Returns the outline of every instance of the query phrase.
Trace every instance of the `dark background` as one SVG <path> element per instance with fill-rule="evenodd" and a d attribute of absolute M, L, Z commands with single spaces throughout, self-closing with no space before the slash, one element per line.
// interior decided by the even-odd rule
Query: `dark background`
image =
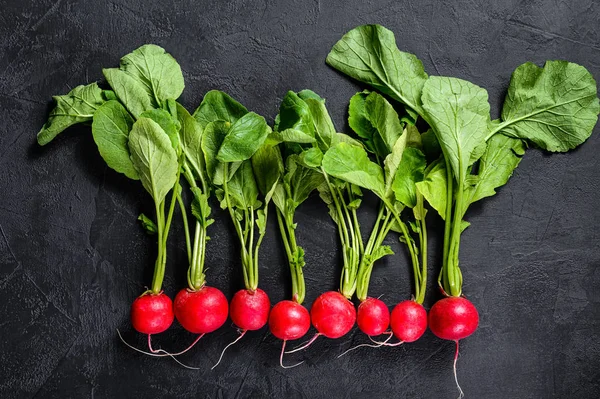
<path fill-rule="evenodd" d="M 187 83 L 181 102 L 193 111 L 208 89 L 222 89 L 271 121 L 286 90 L 313 89 L 325 98 L 338 130 L 349 132 L 345 117 L 349 97 L 361 87 L 325 65 L 324 60 L 332 45 L 348 30 L 363 23 L 381 23 L 395 32 L 399 48 L 419 55 L 429 73 L 465 78 L 488 89 L 493 117 L 497 116 L 513 69 L 524 62 L 565 59 L 582 64 L 600 78 L 599 3 L 593 0 L 559 1 L 384 1 L 242 1 L 90 1 L 0 1 L 0 397 L 6 398 L 163 397 L 242 398 L 456 398 L 452 371 L 453 343 L 439 340 L 428 331 L 419 342 L 391 349 L 362 349 L 336 360 L 338 353 L 367 339 L 356 330 L 336 341 L 321 338 L 306 352 L 289 356 L 288 363 L 304 359 L 304 365 L 287 371 L 278 367 L 280 344 L 266 329 L 248 334 L 241 343 L 230 350 L 217 370 L 209 371 L 223 347 L 237 336 L 230 323 L 202 340 L 183 361 L 202 370 L 186 371 L 169 359 L 147 358 L 127 348 L 117 339 L 116 328 L 121 329 L 128 341 L 142 348 L 145 339 L 130 329 L 129 305 L 150 281 L 156 246 L 135 221 L 139 212 L 152 212 L 151 202 L 142 187 L 107 168 L 97 152 L 88 126 L 73 127 L 43 149 L 34 140 L 51 107 L 51 96 L 102 78 L 101 67 L 117 66 L 120 57 L 147 42 L 161 45 L 180 62 Z M 458 368 L 459 379 L 468 398 L 596 398 L 600 389 L 600 272 L 599 221 L 600 139 L 598 127 L 586 144 L 567 154 L 552 155 L 530 149 L 509 183 L 495 196 L 472 207 L 467 219 L 473 224 L 464 234 L 461 254 L 466 294 L 477 306 L 481 316 L 479 330 L 463 342 Z M 336 230 L 319 198 L 312 198 L 298 210 L 298 239 L 306 249 L 307 307 L 323 291 L 336 288 L 340 267 Z M 227 215 L 216 209 L 217 223 L 211 227 L 207 255 L 208 281 L 229 296 L 243 286 L 238 253 Z M 377 264 L 369 293 L 382 296 L 390 306 L 412 295 L 405 249 L 389 236 L 397 255 Z M 288 272 L 275 225 L 271 224 L 261 255 L 261 284 L 275 303 L 289 296 Z M 186 258 L 180 228 L 172 233 L 165 289 L 171 297 L 185 285 Z M 178 351 L 194 338 L 175 323 L 169 331 L 154 338 L 155 345 Z M 430 212 L 432 275 L 438 271 L 441 222 Z M 366 235 L 374 215 L 375 201 L 369 196 L 360 213 Z M 426 306 L 437 300 L 437 292 L 430 288 Z"/>

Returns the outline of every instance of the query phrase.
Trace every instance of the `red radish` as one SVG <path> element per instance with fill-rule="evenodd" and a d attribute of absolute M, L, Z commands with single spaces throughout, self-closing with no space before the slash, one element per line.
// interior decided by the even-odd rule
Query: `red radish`
<path fill-rule="evenodd" d="M 269 318 L 269 327 L 272 334 L 276 337 L 285 341 L 299 339 L 307 333 L 310 327 L 310 316 L 308 310 L 303 306 L 294 301 L 284 300 L 276 304 L 271 310 Z"/>
<path fill-rule="evenodd" d="M 386 331 L 390 322 L 390 313 L 386 304 L 381 300 L 376 298 L 368 297 L 366 300 L 362 301 L 358 308 L 357 317 L 357 323 L 361 331 L 370 336 L 376 336 L 380 335 Z"/>
<path fill-rule="evenodd" d="M 350 331 L 356 322 L 356 311 L 353 304 L 345 297 L 341 293 L 334 291 L 330 291 L 322 294 L 316 299 L 311 308 L 311 319 L 314 326 L 320 334 L 333 339 L 341 337 Z"/>
<path fill-rule="evenodd" d="M 161 292 L 159 294 L 147 293 L 143 294 L 134 300 L 131 309 L 131 319 L 134 329 L 139 332 L 145 334 L 157 334 L 163 332 L 169 328 L 174 319 L 173 307 L 171 299 L 165 294 Z"/>
<path fill-rule="evenodd" d="M 413 300 L 406 300 L 397 304 L 394 308 L 391 314 L 391 327 L 394 334 L 401 342 L 413 342 L 417 340 L 423 335 L 427 328 L 427 312 L 423 306 Z"/>
<path fill-rule="evenodd" d="M 447 297 L 435 303 L 429 313 L 429 325 L 432 332 L 438 337 L 442 339 L 458 341 L 471 335 L 477 329 L 479 318 L 477 310 L 473 304 L 465 298 L 461 297 Z"/>
<path fill-rule="evenodd" d="M 258 288 L 253 291 L 245 289 L 239 291 L 235 294 L 230 303 L 230 316 L 234 324 L 242 330 L 257 330 L 261 328 L 267 323 L 270 309 L 270 300 L 266 293 L 262 290 Z"/>
<path fill-rule="evenodd" d="M 175 315 L 180 324 L 188 331 L 197 334 L 201 334 L 213 332 L 224 324 L 227 318 L 228 312 L 228 303 L 226 298 L 222 292 L 216 288 L 205 286 L 196 291 L 188 289 L 183 289 L 177 294 L 174 304 Z"/>

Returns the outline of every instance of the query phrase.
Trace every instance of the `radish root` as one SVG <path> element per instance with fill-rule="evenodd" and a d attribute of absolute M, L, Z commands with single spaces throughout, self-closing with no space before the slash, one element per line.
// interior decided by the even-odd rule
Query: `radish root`
<path fill-rule="evenodd" d="M 283 363 L 283 358 L 285 353 L 286 340 L 284 340 L 283 343 L 281 352 L 280 357 L 280 366 L 285 369 L 290 369 L 300 365 L 305 362 L 303 361 L 291 366 L 284 366 Z"/>
<path fill-rule="evenodd" d="M 155 350 L 151 347 L 151 336 L 152 335 L 148 334 L 148 343 L 150 352 L 147 352 L 135 347 L 124 340 L 119 330 L 117 328 L 117 333 L 120 339 L 125 345 L 134 350 L 145 355 L 155 357 L 170 357 L 176 362 L 183 367 L 188 369 L 195 370 L 199 370 L 201 369 L 189 366 L 176 359 L 175 355 L 176 356 L 180 355 L 186 352 L 193 347 L 204 334 L 201 334 L 189 347 L 182 351 L 177 353 L 173 354 L 161 349 Z"/>
<path fill-rule="evenodd" d="M 388 343 L 388 341 L 392 338 L 393 334 L 392 332 L 388 332 L 389 336 L 386 340 L 382 342 L 374 340 L 370 335 L 369 338 L 373 343 L 374 343 L 380 346 L 383 346 L 394 347 L 402 345 L 404 342 L 405 341 L 400 341 L 396 343 Z"/>
<path fill-rule="evenodd" d="M 386 344 L 392 338 L 393 334 L 390 333 L 389 337 L 386 340 L 382 342 L 378 342 L 375 344 L 370 344 L 366 343 L 364 344 L 360 344 L 349 349 L 344 352 L 337 357 L 338 359 L 350 352 L 361 347 L 365 347 L 378 348 Z M 375 341 L 374 341 L 371 339 L 373 342 L 377 342 Z"/>
<path fill-rule="evenodd" d="M 227 349 L 235 344 L 246 334 L 247 330 L 241 330 L 239 337 L 237 338 L 232 342 L 227 345 L 223 350 L 217 362 L 211 369 L 212 370 L 217 367 L 220 363 L 223 357 L 225 352 Z"/>
<path fill-rule="evenodd" d="M 456 385 L 459 391 L 459 395 L 458 399 L 460 399 L 464 398 L 464 393 L 460 386 L 458 382 L 457 375 L 457 367 L 456 367 L 459 354 L 459 342 L 460 341 L 456 340 L 456 348 L 453 365 L 454 378 L 455 378 Z"/>
<path fill-rule="evenodd" d="M 284 352 L 287 354 L 289 354 L 297 352 L 305 349 L 309 347 L 321 334 L 319 332 L 308 341 L 304 344 L 301 345 L 301 346 L 294 349 L 290 351 Z"/>

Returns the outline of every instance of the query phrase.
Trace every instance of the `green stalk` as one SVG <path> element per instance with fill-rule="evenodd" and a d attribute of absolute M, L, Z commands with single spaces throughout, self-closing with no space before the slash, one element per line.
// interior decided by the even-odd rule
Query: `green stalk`
<path fill-rule="evenodd" d="M 438 279 L 438 284 L 443 281 L 444 292 L 449 292 L 450 288 L 447 277 L 450 246 L 452 222 L 451 224 L 452 216 L 453 194 L 453 183 L 454 183 L 451 166 L 446 159 L 447 184 L 446 205 L 444 232 L 443 263 Z"/>
<path fill-rule="evenodd" d="M 463 179 L 459 179 L 454 208 L 454 219 L 452 222 L 452 232 L 449 249 L 445 274 L 448 281 L 449 291 L 448 293 L 453 296 L 460 296 L 462 291 L 461 276 L 458 264 L 459 248 L 460 242 L 462 214 L 459 210 L 462 209 L 463 194 L 464 188 L 464 183 Z"/>
<path fill-rule="evenodd" d="M 281 235 L 287 255 L 290 268 L 292 283 L 292 299 L 299 304 L 302 304 L 305 296 L 305 283 L 302 269 L 303 265 L 298 262 L 299 249 L 296 242 L 293 224 L 293 216 L 289 215 L 286 218 L 278 208 L 277 208 L 276 212 Z"/>
<path fill-rule="evenodd" d="M 192 255 L 191 242 L 189 227 L 185 205 L 181 196 L 178 196 L 177 199 L 182 217 L 182 220 L 184 225 L 184 229 L 186 244 L 186 248 L 188 259 L 188 263 L 191 264 Z"/>
<path fill-rule="evenodd" d="M 424 219 L 422 224 L 420 220 L 416 220 L 419 227 L 419 236 L 421 252 L 421 264 L 420 285 L 420 289 L 419 294 L 415 299 L 417 303 L 421 304 L 424 302 L 426 289 L 427 277 L 427 236 L 426 223 Z"/>
<path fill-rule="evenodd" d="M 162 260 L 164 256 L 163 241 L 162 236 L 163 238 L 164 223 L 163 221 L 164 215 L 161 211 L 161 205 L 155 201 L 155 209 L 157 221 L 158 252 L 153 275 L 152 286 L 151 290 L 153 294 L 159 294 L 161 290 L 163 277 L 164 277 L 164 271 L 161 272 L 162 264 Z"/>

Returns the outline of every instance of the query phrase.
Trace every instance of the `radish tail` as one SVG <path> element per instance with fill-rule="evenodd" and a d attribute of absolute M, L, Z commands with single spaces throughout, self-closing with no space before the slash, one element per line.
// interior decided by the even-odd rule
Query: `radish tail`
<path fill-rule="evenodd" d="M 456 340 L 456 348 L 453 366 L 454 376 L 456 384 L 457 387 L 459 391 L 459 395 L 458 399 L 462 399 L 464 397 L 464 393 L 460 386 L 458 382 L 457 375 L 457 369 L 456 367 L 459 354 L 459 342 L 460 341 Z"/>
<path fill-rule="evenodd" d="M 117 329 L 118 334 L 120 339 L 125 345 L 134 350 L 145 355 L 155 357 L 165 357 L 169 356 L 176 362 L 183 367 L 188 369 L 195 370 L 200 370 L 200 368 L 197 368 L 186 365 L 177 359 L 171 354 L 163 350 L 158 350 L 154 352 L 147 352 L 133 346 L 125 341 L 122 336 L 119 330 Z M 164 352 L 164 354 L 159 354 L 156 352 Z"/>
<path fill-rule="evenodd" d="M 192 343 L 192 344 L 185 349 L 179 352 L 175 353 L 171 353 L 161 349 L 154 350 L 152 347 L 151 342 L 150 333 L 148 336 L 148 346 L 150 350 L 153 354 L 163 353 L 165 354 L 161 356 L 177 356 L 181 355 L 185 353 L 194 347 L 195 345 L 205 334 L 203 333 L 198 336 Z"/>
<path fill-rule="evenodd" d="M 211 369 L 212 370 L 218 366 L 222 359 L 226 350 L 230 347 L 235 344 L 246 334 L 247 330 L 243 330 L 240 334 L 238 338 L 237 338 L 232 342 L 227 345 L 223 350 L 217 362 Z"/>
<path fill-rule="evenodd" d="M 392 338 L 393 334 L 393 333 L 390 332 L 389 335 L 390 334 L 388 338 L 384 341 L 383 342 L 377 341 L 376 341 L 370 336 L 369 335 L 369 339 L 374 343 L 380 346 L 383 346 L 394 347 L 402 345 L 404 342 L 405 341 L 400 341 L 396 343 L 388 343 L 388 341 Z"/>
<path fill-rule="evenodd" d="M 391 339 L 392 335 L 390 333 L 390 335 L 385 341 L 376 343 L 377 344 L 370 344 L 364 343 L 366 344 L 360 344 L 349 349 L 344 352 L 337 357 L 338 359 L 350 352 L 361 347 L 365 347 L 378 348 L 384 345 Z M 375 343 L 376 341 L 371 340 Z"/>
<path fill-rule="evenodd" d="M 322 334 L 318 333 L 317 333 L 306 343 L 290 351 L 284 352 L 287 354 L 289 354 L 297 352 L 307 348 Z"/>
<path fill-rule="evenodd" d="M 286 340 L 284 340 L 283 343 L 281 352 L 280 357 L 280 366 L 285 369 L 288 369 L 293 368 L 300 365 L 301 364 L 305 362 L 303 361 L 291 366 L 284 366 L 283 363 L 283 358 L 285 353 Z"/>

